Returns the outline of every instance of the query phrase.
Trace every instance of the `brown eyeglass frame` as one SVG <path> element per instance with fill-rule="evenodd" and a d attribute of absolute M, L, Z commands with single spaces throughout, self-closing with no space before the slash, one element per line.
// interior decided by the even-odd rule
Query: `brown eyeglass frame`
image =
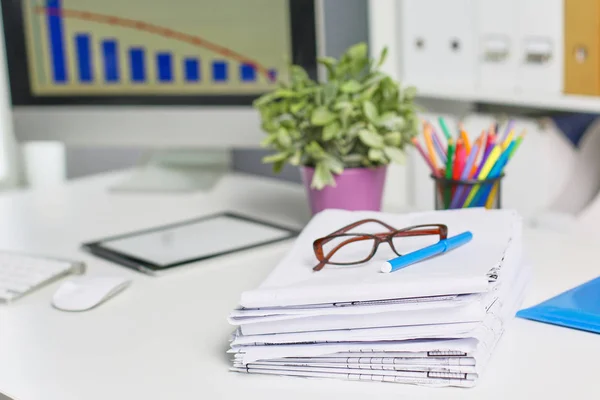
<path fill-rule="evenodd" d="M 448 234 L 448 229 L 446 225 L 442 224 L 425 224 L 412 226 L 401 229 L 397 229 L 382 221 L 375 219 L 363 219 L 342 228 L 324 237 L 317 239 L 313 242 L 313 249 L 319 263 L 313 269 L 313 271 L 320 271 L 326 264 L 335 265 L 351 265 L 363 263 L 369 260 L 375 255 L 379 245 L 382 243 L 387 242 L 396 255 L 403 256 L 394 247 L 392 239 L 398 237 L 411 237 L 433 235 L 439 235 L 440 240 L 446 239 Z M 369 256 L 362 260 L 353 262 L 330 262 L 331 257 L 340 249 L 344 246 L 351 243 L 365 240 L 373 240 L 374 244 Z M 348 231 L 366 223 L 377 223 L 387 228 L 390 232 L 372 234 L 364 233 L 348 233 Z M 323 246 L 332 240 L 341 237 L 346 237 L 348 238 L 331 250 L 325 256 Z"/>

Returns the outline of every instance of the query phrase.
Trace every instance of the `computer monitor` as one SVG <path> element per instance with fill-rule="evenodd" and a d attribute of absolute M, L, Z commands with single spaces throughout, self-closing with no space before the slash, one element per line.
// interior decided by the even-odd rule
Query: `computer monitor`
<path fill-rule="evenodd" d="M 252 101 L 259 95 L 276 87 L 278 80 L 287 81 L 289 64 L 303 65 L 312 76 L 316 76 L 316 57 L 315 6 L 312 0 L 1 0 L 14 116 L 14 130 L 18 140 L 57 140 L 73 145 L 139 146 L 164 148 L 191 147 L 218 148 L 257 146 L 262 137 L 258 115 L 251 107 Z"/>

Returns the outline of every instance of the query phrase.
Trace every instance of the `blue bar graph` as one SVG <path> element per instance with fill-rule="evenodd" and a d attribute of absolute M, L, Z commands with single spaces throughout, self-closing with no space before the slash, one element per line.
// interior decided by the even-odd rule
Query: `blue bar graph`
<path fill-rule="evenodd" d="M 191 82 L 196 82 L 200 80 L 199 61 L 197 58 L 185 58 L 184 61 L 184 65 L 185 77 L 186 81 Z"/>
<path fill-rule="evenodd" d="M 114 83 L 119 81 L 119 62 L 117 48 L 117 41 L 113 39 L 109 39 L 102 41 L 102 52 L 103 54 L 105 82 L 110 83 Z"/>
<path fill-rule="evenodd" d="M 223 82 L 227 81 L 227 63 L 224 61 L 213 61 L 212 65 L 213 79 L 214 82 Z"/>
<path fill-rule="evenodd" d="M 50 51 L 50 57 L 52 65 L 52 72 L 53 78 L 56 83 L 67 83 L 67 68 L 63 30 L 63 20 L 61 14 L 62 0 L 46 0 L 46 7 L 48 8 L 47 19 L 48 34 Z"/>
<path fill-rule="evenodd" d="M 158 80 L 161 82 L 171 82 L 173 78 L 172 63 L 172 55 L 169 53 L 163 52 L 165 53 L 157 53 L 156 57 L 158 76 Z"/>
<path fill-rule="evenodd" d="M 92 76 L 92 59 L 90 39 L 90 35 L 86 34 L 77 34 L 75 37 L 75 45 L 77 54 L 79 81 L 83 83 L 91 83 L 93 79 Z"/>
<path fill-rule="evenodd" d="M 240 67 L 240 77 L 241 81 L 246 82 L 252 82 L 256 80 L 256 70 L 254 66 L 255 65 L 245 64 L 241 64 Z"/>
<path fill-rule="evenodd" d="M 31 0 L 36 13 L 41 13 L 45 5 L 45 15 L 41 16 L 47 39 L 43 38 L 45 53 L 40 46 L 37 52 L 45 63 L 44 74 L 49 70 L 52 84 L 90 84 L 99 81 L 110 84 L 173 83 L 186 83 L 202 89 L 200 82 L 209 81 L 226 84 L 231 79 L 249 85 L 277 81 L 277 69 L 267 69 L 249 56 L 244 58 L 245 62 L 239 63 L 232 59 L 234 53 L 228 49 L 212 50 L 214 59 L 205 59 L 202 55 L 206 49 L 182 55 L 170 47 L 162 47 L 156 52 L 141 41 L 130 43 L 121 42 L 109 32 L 106 37 L 98 37 L 91 31 L 77 31 L 78 22 L 70 22 L 80 19 L 112 25 L 144 30 L 144 21 L 134 27 L 129 20 L 116 15 L 99 20 L 90 18 L 93 13 L 82 10 L 71 10 L 71 0 Z M 167 37 L 173 40 L 184 40 L 178 35 L 172 34 Z M 43 36 L 35 35 L 40 41 Z M 201 61 L 206 63 L 202 66 Z"/>
<path fill-rule="evenodd" d="M 146 78 L 145 67 L 145 52 L 143 48 L 130 48 L 129 53 L 130 69 L 130 73 L 131 81 L 137 83 L 145 82 Z"/>

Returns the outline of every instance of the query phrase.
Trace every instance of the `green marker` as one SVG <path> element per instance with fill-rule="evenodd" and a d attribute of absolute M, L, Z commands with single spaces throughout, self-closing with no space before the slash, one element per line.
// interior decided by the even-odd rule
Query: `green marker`
<path fill-rule="evenodd" d="M 450 141 L 452 137 L 448 129 L 444 119 L 441 117 L 439 117 L 438 120 L 442 130 L 448 142 Z"/>
<path fill-rule="evenodd" d="M 517 138 L 515 143 L 511 151 L 508 156 L 509 161 L 510 160 L 520 145 L 523 140 L 523 135 L 522 135 L 518 138 Z"/>
<path fill-rule="evenodd" d="M 445 173 L 445 178 L 451 181 L 452 177 L 452 167 L 453 159 L 455 148 L 452 138 L 449 138 L 447 152 L 447 159 Z M 446 209 L 449 207 L 451 199 L 451 187 L 448 183 L 444 190 L 444 208 Z"/>

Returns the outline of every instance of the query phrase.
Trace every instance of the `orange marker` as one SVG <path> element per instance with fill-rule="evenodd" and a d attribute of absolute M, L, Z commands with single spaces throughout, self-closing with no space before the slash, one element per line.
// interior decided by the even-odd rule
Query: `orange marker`
<path fill-rule="evenodd" d="M 460 136 L 464 144 L 467 156 L 470 153 L 471 149 L 471 144 L 467 133 L 464 128 L 463 123 L 459 124 L 460 134 Z"/>
<path fill-rule="evenodd" d="M 471 170 L 469 174 L 468 178 L 471 179 L 473 178 L 478 168 L 478 165 L 480 161 L 479 158 L 481 157 L 482 153 L 482 149 L 485 148 L 484 143 L 486 143 L 486 134 L 485 130 L 481 132 L 481 133 L 477 140 L 478 144 L 479 142 L 476 158 L 475 156 L 475 161 Z"/>
<path fill-rule="evenodd" d="M 419 142 L 417 138 L 412 138 L 412 142 L 413 144 L 421 155 L 431 170 L 433 175 L 438 177 L 441 176 L 439 170 L 433 166 L 431 160 L 427 155 Z"/>
<path fill-rule="evenodd" d="M 434 168 L 434 170 L 438 170 L 437 161 L 435 157 L 434 148 L 434 147 L 431 134 L 431 129 L 429 125 L 424 126 L 424 134 L 425 142 L 429 155 L 430 160 Z"/>

